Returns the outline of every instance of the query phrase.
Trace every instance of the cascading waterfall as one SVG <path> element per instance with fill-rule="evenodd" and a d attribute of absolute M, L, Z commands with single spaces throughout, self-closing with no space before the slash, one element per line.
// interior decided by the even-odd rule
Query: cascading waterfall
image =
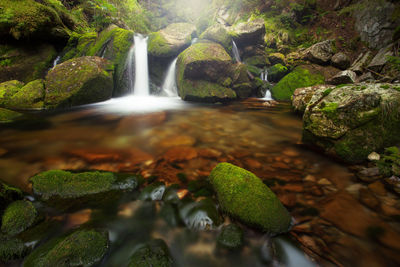
<path fill-rule="evenodd" d="M 176 67 L 177 59 L 179 58 L 176 58 L 171 64 L 168 69 L 166 77 L 162 86 L 163 94 L 167 95 L 165 96 L 173 97 L 178 96 L 176 81 Z"/>
<path fill-rule="evenodd" d="M 61 60 L 61 56 L 57 56 L 53 63 L 53 65 L 51 69 L 57 66 L 60 60 Z"/>
<path fill-rule="evenodd" d="M 134 47 L 135 67 L 135 80 L 133 94 L 135 96 L 149 96 L 149 81 L 148 62 L 147 45 L 148 37 L 139 34 L 135 34 L 134 39 L 134 43 L 135 43 Z"/>
<path fill-rule="evenodd" d="M 266 69 L 263 71 L 262 71 L 260 76 L 261 80 L 269 83 L 268 78 L 268 70 Z"/>
<path fill-rule="evenodd" d="M 239 51 L 235 42 L 235 41 L 232 40 L 232 49 L 236 62 L 241 62 L 241 60 L 240 56 Z"/>
<path fill-rule="evenodd" d="M 126 62 L 128 84 L 130 93 L 132 94 L 134 89 L 135 79 L 135 71 L 134 67 L 135 53 L 135 45 L 133 44 L 130 49 L 128 53 L 127 64 Z"/>

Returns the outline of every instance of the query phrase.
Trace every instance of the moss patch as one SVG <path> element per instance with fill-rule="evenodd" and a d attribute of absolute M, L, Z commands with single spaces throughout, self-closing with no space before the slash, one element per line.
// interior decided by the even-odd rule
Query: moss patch
<path fill-rule="evenodd" d="M 0 262 L 6 263 L 10 261 L 23 258 L 28 252 L 29 250 L 24 244 L 24 242 L 16 238 L 10 239 L 4 236 L 0 236 Z"/>
<path fill-rule="evenodd" d="M 1 230 L 5 233 L 12 236 L 20 233 L 27 229 L 34 224 L 37 218 L 38 214 L 36 209 L 31 202 L 22 200 L 11 203 L 6 209 L 2 218 L 2 225 Z"/>
<path fill-rule="evenodd" d="M 4 82 L 0 84 L 0 106 L 5 107 L 7 107 L 11 98 L 17 93 L 19 92 L 19 90 L 25 85 L 21 82 L 16 80 L 14 80 L 10 81 Z"/>
<path fill-rule="evenodd" d="M 283 78 L 287 73 L 288 72 L 288 68 L 287 67 L 282 65 L 283 64 L 275 64 L 275 65 L 268 69 L 268 80 L 274 82 L 276 82 Z"/>
<path fill-rule="evenodd" d="M 313 74 L 308 70 L 300 66 L 295 68 L 292 72 L 287 75 L 276 85 L 272 88 L 271 92 L 274 99 L 279 100 L 290 100 L 293 93 L 295 89 L 305 87 L 313 86 L 319 84 L 324 84 L 324 77 L 320 74 Z"/>
<path fill-rule="evenodd" d="M 275 234 L 288 231 L 291 221 L 291 217 L 288 212 L 275 195 L 257 176 L 243 169 L 228 163 L 219 163 L 212 171 L 209 178 L 217 194 L 218 199 L 221 206 L 226 212 L 247 224 L 257 227 L 271 234 Z"/>
<path fill-rule="evenodd" d="M 7 106 L 12 108 L 19 109 L 38 109 L 43 108 L 44 102 L 45 93 L 44 80 L 39 79 L 31 82 L 26 85 L 20 89 L 17 93 L 12 96 L 9 101 Z"/>
<path fill-rule="evenodd" d="M 6 109 L 0 108 L 0 124 L 3 123 L 11 123 L 24 117 L 24 114 L 10 110 Z"/>
<path fill-rule="evenodd" d="M 218 244 L 223 247 L 230 249 L 235 249 L 240 248 L 243 244 L 243 232 L 242 230 L 239 226 L 232 224 L 225 226 L 222 229 L 221 233 L 218 235 L 217 240 Z"/>
<path fill-rule="evenodd" d="M 169 252 L 168 247 L 164 241 L 160 239 L 156 239 L 152 241 L 145 244 L 139 245 L 135 250 L 130 260 L 128 267 L 145 267 L 147 266 L 168 267 L 172 266 L 173 261 L 171 257 Z"/>
<path fill-rule="evenodd" d="M 216 24 L 206 29 L 200 36 L 201 39 L 205 39 L 216 42 L 222 45 L 227 51 L 231 51 L 232 47 L 232 39 L 227 30 L 220 24 Z"/>

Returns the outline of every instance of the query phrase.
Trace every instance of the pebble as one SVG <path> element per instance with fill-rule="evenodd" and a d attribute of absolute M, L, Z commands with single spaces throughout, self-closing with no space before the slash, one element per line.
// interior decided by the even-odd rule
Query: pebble
<path fill-rule="evenodd" d="M 368 155 L 368 159 L 371 161 L 379 161 L 380 159 L 380 155 L 378 153 L 374 152 L 372 152 L 372 153 Z"/>
<path fill-rule="evenodd" d="M 315 176 L 311 175 L 307 175 L 304 179 L 304 181 L 311 182 L 316 182 L 316 180 Z"/>
<path fill-rule="evenodd" d="M 326 186 L 332 185 L 332 184 L 328 179 L 324 178 L 323 178 L 319 180 L 318 183 L 319 185 Z"/>

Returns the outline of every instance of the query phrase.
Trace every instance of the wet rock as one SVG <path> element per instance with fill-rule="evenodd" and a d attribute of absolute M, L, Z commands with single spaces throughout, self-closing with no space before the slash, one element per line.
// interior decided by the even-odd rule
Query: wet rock
<path fill-rule="evenodd" d="M 173 23 L 158 32 L 154 32 L 149 35 L 148 48 L 149 55 L 156 57 L 172 57 L 176 56 L 191 44 L 192 37 L 195 37 L 196 29 L 195 25 L 187 23 Z"/>
<path fill-rule="evenodd" d="M 51 170 L 39 174 L 31 178 L 32 188 L 34 193 L 40 200 L 45 202 L 49 205 L 65 210 L 80 208 L 84 205 L 95 206 L 101 206 L 108 205 L 111 200 L 119 199 L 121 196 L 121 192 L 127 191 L 131 191 L 137 188 L 141 182 L 141 177 L 136 175 L 124 174 L 117 174 L 109 172 L 89 172 L 75 173 L 59 170 Z"/>
<path fill-rule="evenodd" d="M 2 217 L 2 221 L 1 230 L 4 233 L 8 235 L 13 236 L 20 233 L 24 231 L 30 227 L 38 221 L 38 213 L 36 209 L 32 203 L 28 201 L 24 200 L 20 200 L 12 203 L 7 207 Z"/>
<path fill-rule="evenodd" d="M 21 200 L 23 197 L 23 193 L 20 189 L 12 187 L 0 181 L 0 214 L 2 214 L 3 210 L 11 203 L 17 200 Z"/>
<path fill-rule="evenodd" d="M 287 75 L 282 79 L 271 89 L 272 97 L 277 100 L 290 100 L 295 90 L 295 89 L 305 87 L 311 86 L 324 83 L 324 76 L 317 71 L 313 71 L 306 66 L 301 65 L 295 68 L 292 72 Z"/>
<path fill-rule="evenodd" d="M 230 224 L 225 226 L 224 226 L 221 231 L 217 238 L 217 243 L 221 246 L 228 249 L 232 249 L 232 250 L 240 248 L 243 244 L 243 233 L 242 229 L 238 226 L 234 224 Z"/>
<path fill-rule="evenodd" d="M 389 59 L 389 57 L 394 55 L 393 52 L 393 44 L 379 50 L 378 54 L 374 57 L 370 63 L 367 68 L 370 70 L 380 73 L 385 65 L 386 64 L 388 63 Z"/>
<path fill-rule="evenodd" d="M 327 85 L 319 85 L 317 86 L 307 87 L 303 88 L 299 88 L 294 91 L 292 101 L 292 105 L 296 111 L 301 112 L 299 113 L 304 113 L 305 110 L 308 104 L 317 90 L 321 90 L 324 91 L 330 87 Z"/>
<path fill-rule="evenodd" d="M 83 229 L 81 230 L 77 230 L 65 236 L 52 239 L 34 250 L 25 260 L 23 264 L 24 267 L 37 266 L 92 266 L 99 263 L 107 252 L 109 246 L 108 235 L 107 233 L 94 230 L 89 230 Z"/>
<path fill-rule="evenodd" d="M 74 106 L 93 103 L 108 100 L 112 95 L 113 90 L 112 67 L 111 62 L 105 59 L 98 57 L 82 57 L 69 60 L 61 64 L 57 65 L 54 69 L 50 70 L 46 77 L 46 86 L 45 107 L 50 109 L 59 108 L 66 108 Z"/>
<path fill-rule="evenodd" d="M 323 64 L 328 64 L 334 54 L 335 50 L 334 41 L 330 40 L 328 40 L 315 44 L 309 48 L 304 51 L 304 58 L 314 63 L 325 65 Z"/>
<path fill-rule="evenodd" d="M 44 102 L 45 93 L 45 89 L 44 80 L 38 79 L 27 84 L 17 91 L 19 92 L 12 95 L 7 104 L 7 107 L 11 108 L 20 109 L 39 109 L 43 108 Z"/>
<path fill-rule="evenodd" d="M 363 188 L 360 191 L 359 197 L 361 202 L 361 203 L 374 210 L 376 210 L 379 208 L 380 204 L 380 202 L 377 197 L 373 194 L 372 194 L 370 190 Z"/>
<path fill-rule="evenodd" d="M 384 196 L 388 193 L 387 192 L 385 188 L 383 183 L 379 181 L 377 181 L 368 185 L 368 188 L 377 195 L 380 196 Z"/>
<path fill-rule="evenodd" d="M 384 179 L 385 183 L 387 183 L 393 191 L 394 191 L 398 194 L 400 194 L 400 178 L 396 176 L 392 176 L 392 177 Z"/>
<path fill-rule="evenodd" d="M 151 201 L 161 200 L 163 197 L 166 187 L 164 184 L 160 183 L 154 183 L 144 188 L 139 196 L 139 198 L 140 200 Z"/>
<path fill-rule="evenodd" d="M 357 177 L 361 180 L 365 182 L 371 182 L 375 181 L 381 177 L 380 174 L 379 168 L 377 167 L 372 167 L 370 168 L 364 168 L 360 170 L 357 174 Z"/>
<path fill-rule="evenodd" d="M 236 42 L 239 46 L 245 46 L 248 44 L 252 44 L 252 45 L 263 42 L 263 38 L 265 34 L 265 23 L 263 19 L 256 19 L 254 20 L 249 22 L 245 22 L 239 23 L 231 28 L 231 30 L 233 33 L 234 38 Z"/>
<path fill-rule="evenodd" d="M 337 53 L 331 58 L 331 62 L 333 66 L 342 70 L 345 70 L 350 67 L 351 64 L 350 59 L 345 53 L 341 52 L 338 53 Z"/>
<path fill-rule="evenodd" d="M 285 208 L 271 190 L 257 177 L 253 174 L 245 170 L 228 163 L 220 163 L 212 171 L 209 178 L 217 194 L 218 199 L 221 206 L 225 211 L 231 215 L 252 226 L 260 228 L 264 231 L 271 233 L 280 233 L 288 230 L 291 222 L 291 217 Z"/>
<path fill-rule="evenodd" d="M 400 137 L 392 133 L 400 131 L 399 112 L 398 108 L 389 108 L 398 103 L 400 99 L 400 92 L 394 89 L 392 84 L 367 84 L 355 86 L 346 86 L 338 88 L 333 87 L 329 89 L 329 94 L 321 91 L 316 92 L 306 109 L 303 119 L 303 142 L 306 144 L 315 145 L 323 149 L 329 154 L 334 155 L 347 162 L 354 163 L 366 160 L 368 156 L 371 152 L 381 150 L 400 141 Z M 390 117 L 383 114 L 390 114 Z M 375 126 L 380 124 L 380 128 Z"/>
<path fill-rule="evenodd" d="M 2 108 L 0 108 L 0 124 L 5 123 L 11 123 L 15 122 L 24 118 L 26 116 L 22 113 L 18 112 Z"/>
<path fill-rule="evenodd" d="M 225 27 L 218 23 L 206 29 L 200 36 L 201 39 L 205 39 L 221 44 L 227 51 L 231 51 L 232 47 L 232 38 Z"/>
<path fill-rule="evenodd" d="M 26 246 L 25 245 L 23 241 L 17 238 L 11 238 L 1 235 L 0 236 L 0 263 L 6 263 L 13 260 L 21 259 L 28 253 L 30 249 Z"/>
<path fill-rule="evenodd" d="M 349 186 L 345 189 L 345 190 L 352 195 L 353 195 L 358 198 L 360 190 L 364 188 L 365 186 L 361 184 L 353 184 Z"/>
<path fill-rule="evenodd" d="M 189 229 L 194 230 L 209 230 L 213 229 L 219 225 L 220 225 L 222 221 L 215 204 L 211 199 L 207 198 L 197 202 L 189 201 L 182 204 L 179 208 L 179 213 L 182 220 Z"/>
<path fill-rule="evenodd" d="M 173 260 L 170 254 L 167 244 L 163 240 L 159 239 L 155 239 L 147 243 L 139 245 L 134 249 L 134 253 L 131 257 L 128 267 L 145 267 L 150 266 L 165 267 L 169 267 L 173 265 Z"/>
<path fill-rule="evenodd" d="M 179 55 L 177 63 L 177 83 L 180 97 L 184 100 L 207 102 L 214 102 L 234 99 L 237 97 L 236 92 L 229 88 L 232 83 L 233 74 L 232 62 L 231 58 L 220 44 L 208 42 L 198 42 L 187 49 Z"/>
<path fill-rule="evenodd" d="M 326 82 L 329 84 L 335 85 L 348 84 L 352 84 L 356 82 L 356 80 L 357 76 L 355 72 L 349 70 L 345 70 L 345 71 L 340 72 L 333 77 L 329 80 Z"/>
<path fill-rule="evenodd" d="M 181 220 L 179 216 L 178 212 L 176 208 L 173 204 L 167 203 L 165 203 L 162 207 L 160 211 L 160 216 L 167 222 L 169 226 L 176 227 L 181 225 Z"/>
<path fill-rule="evenodd" d="M 369 51 L 365 52 L 367 53 L 361 53 L 359 56 L 353 63 L 349 70 L 354 71 L 357 75 L 361 75 L 364 71 L 364 69 L 368 64 L 371 59 L 372 55 L 373 54 Z"/>
<path fill-rule="evenodd" d="M 214 149 L 208 148 L 202 148 L 197 150 L 200 157 L 211 158 L 211 159 L 215 159 L 219 158 L 222 154 L 223 153 L 219 151 Z"/>

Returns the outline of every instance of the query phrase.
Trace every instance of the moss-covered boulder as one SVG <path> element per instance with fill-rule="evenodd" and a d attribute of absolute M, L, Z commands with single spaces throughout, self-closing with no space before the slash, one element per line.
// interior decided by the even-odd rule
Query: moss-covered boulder
<path fill-rule="evenodd" d="M 24 261 L 23 266 L 28 267 L 33 266 L 37 267 L 44 266 L 92 266 L 98 264 L 106 254 L 109 246 L 108 235 L 107 233 L 94 230 L 86 230 L 84 229 L 75 231 L 66 236 L 55 238 L 42 245 L 32 252 Z"/>
<path fill-rule="evenodd" d="M 268 80 L 271 82 L 277 82 L 281 79 L 287 74 L 288 70 L 288 68 L 287 67 L 282 65 L 283 64 L 276 64 L 274 65 L 268 69 Z"/>
<path fill-rule="evenodd" d="M 0 181 L 0 213 L 1 215 L 3 211 L 11 202 L 22 199 L 23 198 L 23 194 L 21 190 L 17 188 L 12 187 Z M 1 109 L 0 111 L 1 113 Z"/>
<path fill-rule="evenodd" d="M 20 42 L 16 44 L 12 43 L 4 44 L 0 44 L 0 82 L 3 82 L 11 80 L 18 80 L 27 83 L 34 80 L 44 78 L 49 68 L 51 68 L 53 60 L 57 57 L 57 52 L 53 45 L 45 43 L 40 43 L 40 44 Z"/>
<path fill-rule="evenodd" d="M 265 31 L 265 23 L 263 19 L 259 18 L 248 22 L 241 22 L 235 25 L 230 28 L 230 33 L 238 45 L 239 46 L 243 47 L 247 45 L 254 45 L 259 43 L 263 43 L 264 39 Z"/>
<path fill-rule="evenodd" d="M 234 250 L 240 248 L 243 244 L 243 230 L 238 226 L 234 224 L 231 224 L 224 226 L 221 231 L 217 238 L 217 243 L 222 247 Z"/>
<path fill-rule="evenodd" d="M 169 25 L 165 28 L 157 32 L 150 34 L 148 44 L 148 51 L 149 55 L 156 57 L 173 57 L 177 55 L 191 44 L 192 37 L 196 34 L 196 28 L 194 25 L 187 23 L 175 23 Z"/>
<path fill-rule="evenodd" d="M 12 96 L 16 94 L 24 85 L 25 84 L 21 82 L 16 80 L 12 80 L 10 81 L 4 82 L 0 84 L 0 106 L 3 107 L 7 107 L 10 100 Z"/>
<path fill-rule="evenodd" d="M 171 256 L 167 244 L 163 240 L 159 239 L 155 239 L 147 243 L 140 245 L 136 247 L 132 256 L 129 263 L 128 267 L 147 267 L 151 266 L 160 267 L 168 267 L 173 266 L 173 261 Z"/>
<path fill-rule="evenodd" d="M 24 118 L 24 114 L 14 111 L 8 109 L 0 108 L 0 124 L 5 123 L 11 123 Z"/>
<path fill-rule="evenodd" d="M 24 200 L 20 200 L 12 203 L 7 207 L 2 217 L 2 221 L 1 230 L 4 233 L 8 235 L 13 236 L 20 233 L 24 231 L 33 225 L 37 221 L 38 217 L 38 213 L 36 209 L 32 203 L 28 201 Z"/>
<path fill-rule="evenodd" d="M 235 92 L 230 88 L 232 84 L 232 61 L 229 55 L 221 45 L 213 42 L 198 42 L 181 53 L 178 58 L 177 65 L 177 84 L 180 96 L 183 100 L 207 102 L 213 102 L 231 100 L 237 97 Z"/>
<path fill-rule="evenodd" d="M 287 75 L 282 79 L 272 88 L 271 92 L 274 99 L 279 100 L 290 100 L 293 93 L 295 89 L 305 87 L 311 86 L 319 84 L 323 84 L 325 80 L 323 75 L 317 72 L 312 71 L 303 66 L 297 66 L 292 72 Z"/>
<path fill-rule="evenodd" d="M 46 84 L 45 107 L 51 109 L 62 108 L 98 102 L 107 100 L 111 98 L 113 90 L 113 76 L 112 78 L 113 69 L 112 64 L 108 60 L 97 57 L 81 57 L 79 58 L 71 59 L 57 66 L 49 72 L 46 78 Z"/>
<path fill-rule="evenodd" d="M 317 64 L 328 64 L 333 56 L 336 52 L 336 49 L 335 44 L 333 40 L 328 40 L 315 44 L 309 48 L 304 51 L 304 59 L 305 59 Z"/>
<path fill-rule="evenodd" d="M 65 26 L 56 11 L 51 7 L 33 0 L 20 0 L 16 1 L 0 0 L 0 8 L 2 11 L 2 18 L 0 21 L 0 38 L 4 40 L 12 38 L 18 40 L 52 40 L 58 42 L 63 42 L 68 40 L 68 34 Z"/>
<path fill-rule="evenodd" d="M 18 92 L 13 95 L 9 100 L 7 104 L 7 108 L 20 109 L 39 109 L 43 108 L 44 104 L 45 90 L 44 80 L 38 79 L 27 84 L 18 90 Z"/>
<path fill-rule="evenodd" d="M 345 86 L 331 87 L 324 90 L 317 90 L 308 105 L 304 114 L 303 135 L 303 142 L 311 145 L 315 145 L 325 150 L 328 154 L 333 155 L 347 162 L 356 163 L 367 159 L 368 155 L 373 152 L 383 150 L 383 148 L 398 144 L 400 141 L 400 136 L 397 134 L 400 130 L 400 87 L 390 84 L 359 84 Z"/>
<path fill-rule="evenodd" d="M 7 263 L 10 261 L 20 259 L 24 257 L 29 251 L 29 248 L 25 245 L 23 241 L 17 238 L 11 238 L 7 236 L 0 235 L 0 263 Z"/>
<path fill-rule="evenodd" d="M 208 28 L 200 35 L 200 39 L 204 39 L 212 41 L 221 44 L 227 51 L 231 51 L 232 47 L 232 38 L 229 34 L 228 30 L 223 26 L 218 23 Z"/>
<path fill-rule="evenodd" d="M 286 209 L 272 191 L 256 176 L 252 173 L 243 169 L 228 163 L 219 163 L 212 171 L 209 177 L 217 196 L 222 209 L 232 216 L 251 226 L 253 226 L 271 234 L 276 234 L 285 232 L 289 230 L 291 223 L 291 217 Z"/>
<path fill-rule="evenodd" d="M 59 170 L 52 170 L 38 174 L 30 179 L 34 195 L 49 205 L 65 210 L 82 207 L 82 205 L 97 206 L 104 205 L 112 200 L 118 200 L 121 196 L 121 192 L 135 190 L 141 181 L 139 176 L 127 174 L 117 174 L 109 172 L 89 172 L 75 173 Z"/>
<path fill-rule="evenodd" d="M 307 87 L 303 88 L 299 88 L 294 91 L 292 98 L 292 105 L 295 111 L 300 113 L 303 114 L 307 106 L 311 100 L 317 90 L 324 90 L 322 91 L 326 93 L 325 94 L 329 93 L 332 89 L 332 85 L 319 85 L 315 86 Z"/>

